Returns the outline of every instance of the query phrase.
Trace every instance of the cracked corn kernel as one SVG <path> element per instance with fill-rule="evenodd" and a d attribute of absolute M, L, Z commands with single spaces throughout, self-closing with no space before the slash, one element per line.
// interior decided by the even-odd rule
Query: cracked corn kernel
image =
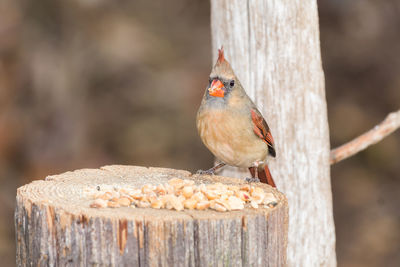
<path fill-rule="evenodd" d="M 101 198 L 99 198 L 95 200 L 91 203 L 90 207 L 93 208 L 103 208 L 107 207 L 107 201 Z"/>
<path fill-rule="evenodd" d="M 129 206 L 131 203 L 131 201 L 126 197 L 122 197 L 118 199 L 117 202 L 120 206 L 125 207 Z"/>

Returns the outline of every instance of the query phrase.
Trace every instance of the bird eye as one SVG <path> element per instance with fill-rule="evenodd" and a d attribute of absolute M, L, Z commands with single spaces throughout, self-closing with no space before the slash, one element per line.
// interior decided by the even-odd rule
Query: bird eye
<path fill-rule="evenodd" d="M 230 86 L 233 87 L 235 83 L 234 80 L 231 80 L 230 82 Z"/>

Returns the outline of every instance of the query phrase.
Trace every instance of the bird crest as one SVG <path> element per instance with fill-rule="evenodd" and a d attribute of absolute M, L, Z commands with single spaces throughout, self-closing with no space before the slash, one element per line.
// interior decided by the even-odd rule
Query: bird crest
<path fill-rule="evenodd" d="M 224 49 L 222 45 L 220 50 L 219 48 L 218 51 L 218 58 L 217 63 L 221 63 L 225 61 L 224 53 Z"/>
<path fill-rule="evenodd" d="M 212 70 L 212 72 L 210 76 L 225 77 L 226 79 L 230 79 L 235 77 L 234 73 L 229 63 L 225 58 L 224 53 L 224 49 L 222 45 L 220 49 L 218 49 L 218 58 Z"/>

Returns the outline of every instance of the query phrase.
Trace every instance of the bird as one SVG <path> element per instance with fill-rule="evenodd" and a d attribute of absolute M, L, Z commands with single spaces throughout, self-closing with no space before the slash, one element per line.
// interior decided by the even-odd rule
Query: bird
<path fill-rule="evenodd" d="M 248 168 L 252 177 L 250 180 L 258 181 L 268 184 L 273 187 L 276 187 L 275 183 L 267 164 L 266 160 L 268 156 L 276 157 L 276 152 L 273 138 L 269 126 L 259 110 L 247 94 L 228 61 L 225 59 L 223 46 L 218 51 L 218 58 L 209 76 L 209 80 L 199 108 L 197 113 L 196 124 L 199 135 L 204 144 L 221 163 L 213 167 L 206 171 L 200 171 L 201 174 L 213 174 L 218 169 L 226 165 Z"/>

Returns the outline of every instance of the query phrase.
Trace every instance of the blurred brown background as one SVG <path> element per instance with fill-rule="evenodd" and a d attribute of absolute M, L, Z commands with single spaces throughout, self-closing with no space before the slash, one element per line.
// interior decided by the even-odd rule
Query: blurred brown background
<path fill-rule="evenodd" d="M 35 179 L 42 179 L 47 175 L 85 167 L 97 167 L 112 163 L 179 168 L 191 170 L 204 169 L 212 165 L 213 157 L 202 145 L 195 128 L 195 115 L 206 84 L 211 65 L 209 10 L 209 1 L 158 0 L 154 1 L 116 1 L 92 0 L 50 1 L 3 0 L 0 5 L 0 254 L 3 266 L 15 266 L 13 213 L 16 188 Z M 381 1 L 359 1 L 327 0 L 319 2 L 322 56 L 325 73 L 332 147 L 342 144 L 372 127 L 383 119 L 387 113 L 400 108 L 400 2 L 395 0 Z M 397 132 L 379 144 L 332 168 L 332 180 L 339 266 L 400 266 L 400 133 Z"/>

